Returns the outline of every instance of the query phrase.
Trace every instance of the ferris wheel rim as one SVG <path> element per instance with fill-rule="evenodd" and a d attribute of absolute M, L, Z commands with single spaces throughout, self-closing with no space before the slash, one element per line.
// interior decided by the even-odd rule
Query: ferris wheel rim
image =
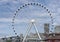
<path fill-rule="evenodd" d="M 17 13 L 22 9 L 27 6 L 32 5 L 39 6 L 46 10 L 48 13 L 51 19 L 51 22 L 53 25 L 53 17 L 51 13 L 48 9 L 49 8 L 47 8 L 43 5 L 39 3 L 27 3 L 25 4 L 21 6 L 20 5 L 20 9 L 19 7 L 18 9 L 14 14 L 12 21 L 12 27 L 14 28 L 12 28 L 14 32 L 15 35 L 19 35 L 16 33 L 16 31 L 14 27 L 14 23 Z M 53 27 L 54 25 L 51 26 Z"/>

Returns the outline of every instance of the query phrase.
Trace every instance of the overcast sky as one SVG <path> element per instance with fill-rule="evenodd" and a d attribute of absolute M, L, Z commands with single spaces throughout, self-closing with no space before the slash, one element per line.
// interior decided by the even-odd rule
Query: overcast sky
<path fill-rule="evenodd" d="M 0 37 L 4 37 L 4 36 L 11 36 L 14 35 L 14 32 L 13 33 L 12 26 L 11 25 L 13 24 L 11 22 L 12 22 L 12 18 L 16 10 L 19 8 L 20 6 L 24 5 L 25 3 L 31 3 L 31 2 L 35 2 L 35 3 L 41 3 L 42 5 L 46 6 L 51 12 L 54 19 L 54 25 L 60 25 L 60 19 L 59 18 L 60 18 L 60 0 L 0 0 Z M 19 15 L 16 17 L 16 22 L 15 23 L 16 26 L 15 26 L 15 29 L 18 34 L 18 35 L 22 33 L 25 33 L 27 27 L 28 28 L 29 25 L 31 25 L 28 23 L 31 19 L 37 19 L 36 21 L 38 21 L 39 23 L 37 23 L 37 28 L 39 29 L 39 32 L 42 32 L 44 30 L 40 28 L 43 28 L 43 26 L 41 24 L 44 24 L 44 23 L 51 23 L 50 18 L 48 14 L 44 9 L 38 6 L 28 6 L 28 7 L 25 7 L 17 13 Z M 32 29 L 34 31 L 34 29 Z M 47 19 L 49 19 L 47 20 Z M 37 18 L 38 18 L 38 19 Z M 46 21 L 45 20 L 46 20 Z M 29 25 L 28 24 L 29 24 Z"/>

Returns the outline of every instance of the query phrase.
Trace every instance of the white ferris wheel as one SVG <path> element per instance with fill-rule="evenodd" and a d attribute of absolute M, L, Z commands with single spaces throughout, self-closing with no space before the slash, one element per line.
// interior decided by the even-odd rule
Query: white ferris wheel
<path fill-rule="evenodd" d="M 43 31 L 40 29 L 42 29 L 44 24 L 47 23 L 51 24 L 50 25 L 50 28 L 53 30 L 53 17 L 51 13 L 48 9 L 49 8 L 47 8 L 43 5 L 39 3 L 27 3 L 25 4 L 20 6 L 14 14 L 12 21 L 12 27 L 14 28 L 12 28 L 15 34 L 15 35 L 19 36 L 20 33 L 25 33 L 26 30 L 26 33 L 23 39 L 23 42 L 24 42 L 27 36 L 30 32 L 31 29 L 34 28 L 32 31 L 34 33 L 33 31 L 35 30 L 40 40 L 41 38 L 41 37 L 39 33 L 41 32 L 39 31 Z M 53 31 L 49 31 L 52 32 L 53 32 Z M 18 32 L 18 33 L 17 34 L 17 32 Z"/>

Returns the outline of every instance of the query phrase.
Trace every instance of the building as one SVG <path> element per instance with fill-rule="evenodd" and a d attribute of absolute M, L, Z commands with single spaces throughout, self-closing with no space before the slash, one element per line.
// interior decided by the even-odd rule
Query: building
<path fill-rule="evenodd" d="M 44 33 L 40 33 L 38 34 L 42 37 L 41 38 L 40 40 L 37 34 L 38 33 L 31 33 L 28 35 L 27 36 L 25 40 L 25 42 L 60 42 L 60 26 L 56 26 L 55 28 L 55 32 L 53 33 L 49 33 L 49 24 L 44 24 Z M 14 36 L 6 38 L 4 38 L 0 39 L 0 42 L 4 42 L 8 41 L 13 42 L 22 42 L 24 37 L 22 33 L 20 36 Z"/>
<path fill-rule="evenodd" d="M 29 33 L 31 34 L 27 36 L 29 37 L 27 37 L 25 42 L 46 42 L 44 41 L 45 39 L 45 34 L 43 33 L 39 33 L 41 37 L 41 38 L 40 40 L 37 34 L 38 33 Z"/>
<path fill-rule="evenodd" d="M 60 25 L 56 25 L 54 31 L 56 33 L 60 33 Z"/>
<path fill-rule="evenodd" d="M 35 33 L 30 34 L 32 35 L 28 35 L 25 41 L 26 42 L 60 42 L 60 33 L 51 33 L 47 34 L 43 33 L 40 33 L 40 35 L 42 39 L 41 40 L 39 39 L 37 34 Z M 12 37 L 4 38 L 0 39 L 0 42 L 6 42 L 6 40 L 12 40 L 12 42 L 21 42 L 23 41 L 23 39 L 16 37 L 18 36 L 14 36 L 11 38 Z M 47 36 L 47 37 L 44 36 L 48 35 Z M 19 41 L 19 40 L 20 40 L 21 41 Z"/>
<path fill-rule="evenodd" d="M 49 32 L 49 23 L 45 23 L 44 26 L 44 33 L 48 34 Z"/>
<path fill-rule="evenodd" d="M 46 40 L 46 42 L 60 42 L 60 33 L 53 33 L 49 34 Z"/>

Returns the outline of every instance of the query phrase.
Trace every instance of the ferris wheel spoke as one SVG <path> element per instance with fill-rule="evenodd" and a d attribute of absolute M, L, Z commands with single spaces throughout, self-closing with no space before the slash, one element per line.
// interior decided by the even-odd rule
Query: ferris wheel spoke
<path fill-rule="evenodd" d="M 23 40 L 23 42 L 25 42 L 25 40 L 30 30 L 31 30 L 32 24 L 31 24 L 27 30 Z"/>

